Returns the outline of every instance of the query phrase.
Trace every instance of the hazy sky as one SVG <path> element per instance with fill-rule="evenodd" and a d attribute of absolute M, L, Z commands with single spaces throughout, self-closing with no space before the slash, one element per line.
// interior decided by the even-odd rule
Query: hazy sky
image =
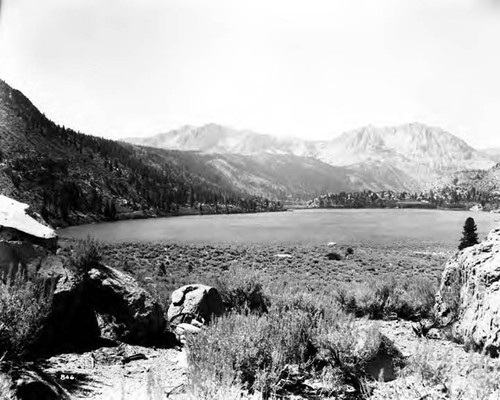
<path fill-rule="evenodd" d="M 500 146 L 500 6 L 493 0 L 279 0 L 3 0 L 0 18 L 0 78 L 24 92 L 50 119 L 83 132 L 114 138 L 155 134 L 187 124 L 198 125 L 211 122 L 268 133 L 313 138 L 326 138 L 367 124 L 390 125 L 415 121 L 441 126 L 478 147 Z"/>

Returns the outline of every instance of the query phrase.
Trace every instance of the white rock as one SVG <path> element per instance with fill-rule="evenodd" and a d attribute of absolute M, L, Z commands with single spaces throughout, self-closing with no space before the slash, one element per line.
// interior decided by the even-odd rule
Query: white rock
<path fill-rule="evenodd" d="M 202 330 L 201 329 L 197 327 L 187 323 L 182 323 L 176 326 L 176 331 L 178 331 L 180 335 L 181 334 L 186 333 L 190 333 L 195 334 L 200 332 Z"/>
<path fill-rule="evenodd" d="M 51 228 L 40 223 L 26 213 L 26 211 L 29 207 L 27 204 L 19 202 L 3 195 L 0 195 L 0 226 L 16 229 L 17 230 L 33 236 L 45 239 L 51 239 L 56 237 L 55 231 Z"/>
<path fill-rule="evenodd" d="M 500 352 L 500 298 L 500 229 L 495 229 L 489 233 L 486 240 L 479 244 L 465 249 L 453 255 L 448 261 L 443 272 L 439 291 L 436 297 L 435 311 L 439 322 L 444 326 L 450 326 L 454 335 L 473 345 L 476 349 L 482 349 L 495 356 Z"/>
<path fill-rule="evenodd" d="M 329 247 L 333 247 L 336 246 L 336 242 L 330 242 L 326 245 Z"/>
<path fill-rule="evenodd" d="M 275 257 L 280 258 L 291 258 L 293 257 L 289 254 L 286 254 L 282 253 L 280 254 L 276 254 Z"/>

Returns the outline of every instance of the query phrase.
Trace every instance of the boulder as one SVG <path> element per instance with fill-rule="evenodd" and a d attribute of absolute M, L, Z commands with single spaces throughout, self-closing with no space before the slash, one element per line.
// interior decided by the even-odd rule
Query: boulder
<path fill-rule="evenodd" d="M 157 343 L 164 333 L 166 323 L 162 308 L 147 291 L 140 287 L 136 280 L 130 276 L 113 268 L 101 265 L 89 270 L 85 285 L 85 295 L 98 317 L 99 327 L 102 335 L 108 339 L 117 340 L 132 344 L 143 345 L 149 345 Z"/>
<path fill-rule="evenodd" d="M 92 268 L 84 278 L 77 276 L 73 270 L 65 267 L 65 259 L 52 254 L 43 262 L 38 274 L 39 278 L 43 279 L 47 289 L 51 286 L 54 291 L 50 315 L 40 338 L 37 342 L 35 350 L 42 354 L 52 354 L 63 351 L 68 352 L 88 349 L 100 344 L 105 339 L 139 345 L 149 345 L 156 344 L 163 340 L 166 323 L 161 306 L 154 300 L 150 294 L 140 287 L 135 279 L 115 269 L 102 265 Z"/>
<path fill-rule="evenodd" d="M 65 267 L 65 259 L 54 255 L 44 259 L 37 275 L 43 281 L 47 291 L 53 290 L 53 296 L 50 314 L 39 339 L 35 345 L 35 352 L 42 354 L 51 354 L 63 351 L 75 351 L 91 347 L 100 340 L 100 332 L 95 313 L 91 303 L 88 298 L 83 280 L 75 274 L 73 270 Z"/>
<path fill-rule="evenodd" d="M 193 284 L 184 286 L 174 291 L 171 296 L 171 303 L 169 307 L 167 315 L 170 322 L 178 323 L 185 322 L 190 322 L 194 319 L 200 319 L 206 323 L 210 322 L 213 316 L 219 316 L 223 314 L 225 309 L 222 299 L 218 291 L 214 288 L 209 286 L 198 284 Z"/>
<path fill-rule="evenodd" d="M 35 214 L 31 213 L 27 204 L 16 201 L 6 196 L 0 194 L 0 239 L 12 241 L 26 241 L 35 244 L 41 245 L 54 252 L 57 247 L 57 236 L 54 230 L 45 224 L 42 218 Z"/>
<path fill-rule="evenodd" d="M 474 349 L 484 351 L 493 356 L 499 356 L 500 347 L 500 229 L 495 229 L 489 234 L 484 242 L 458 252 L 449 259 L 443 272 L 439 291 L 436 297 L 435 312 L 439 324 L 450 328 L 453 336 L 462 341 Z"/>

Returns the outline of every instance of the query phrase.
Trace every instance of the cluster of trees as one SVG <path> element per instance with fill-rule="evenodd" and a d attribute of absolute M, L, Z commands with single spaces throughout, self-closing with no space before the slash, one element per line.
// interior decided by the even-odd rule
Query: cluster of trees
<path fill-rule="evenodd" d="M 389 191 L 382 191 L 376 192 L 368 190 L 357 192 L 349 192 L 331 193 L 323 195 L 310 201 L 308 205 L 311 207 L 328 208 L 379 208 L 402 207 L 445 208 L 467 208 L 474 204 L 480 204 L 484 207 L 488 207 L 492 209 L 496 209 L 500 207 L 500 192 L 490 191 L 480 191 L 473 187 L 465 187 L 448 186 L 438 189 L 417 193 Z"/>

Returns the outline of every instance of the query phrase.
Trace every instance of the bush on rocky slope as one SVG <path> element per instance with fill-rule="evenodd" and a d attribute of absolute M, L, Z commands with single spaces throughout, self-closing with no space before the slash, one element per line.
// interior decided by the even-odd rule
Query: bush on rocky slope
<path fill-rule="evenodd" d="M 390 317 L 396 317 L 411 320 L 418 320 L 431 317 L 433 312 L 435 294 L 438 286 L 427 279 L 423 278 L 406 279 L 398 281 L 393 278 L 389 280 L 374 280 L 370 282 L 344 285 L 338 289 L 335 295 L 336 299 L 346 312 L 353 313 L 358 317 L 365 316 L 375 319 Z"/>
<path fill-rule="evenodd" d="M 53 288 L 46 289 L 41 282 L 22 281 L 20 278 L 6 284 L 0 283 L 0 354 L 10 358 L 16 357 L 22 358 L 28 355 L 31 349 L 31 346 L 37 339 L 49 314 L 52 297 Z"/>
<path fill-rule="evenodd" d="M 381 370 L 374 366 L 373 361 L 385 358 L 385 368 L 392 376 L 396 368 L 401 364 L 399 352 L 391 350 L 390 342 L 379 333 L 376 327 L 367 322 L 360 324 L 342 310 L 333 297 L 298 291 L 265 285 L 255 280 L 244 293 L 251 293 L 254 287 L 264 288 L 263 293 L 268 302 L 269 311 L 262 313 L 250 313 L 248 306 L 233 309 L 232 313 L 218 319 L 196 336 L 188 336 L 187 344 L 189 365 L 188 376 L 191 395 L 202 399 L 217 398 L 221 391 L 244 389 L 251 393 L 258 392 L 265 398 L 290 392 L 310 390 L 305 380 L 321 380 L 323 384 L 322 390 L 327 390 L 332 394 L 345 391 L 348 386 L 354 390 L 355 396 L 361 396 L 365 389 L 364 379 L 378 379 Z M 235 268 L 224 279 L 226 288 L 246 288 L 242 283 L 253 273 Z"/>

